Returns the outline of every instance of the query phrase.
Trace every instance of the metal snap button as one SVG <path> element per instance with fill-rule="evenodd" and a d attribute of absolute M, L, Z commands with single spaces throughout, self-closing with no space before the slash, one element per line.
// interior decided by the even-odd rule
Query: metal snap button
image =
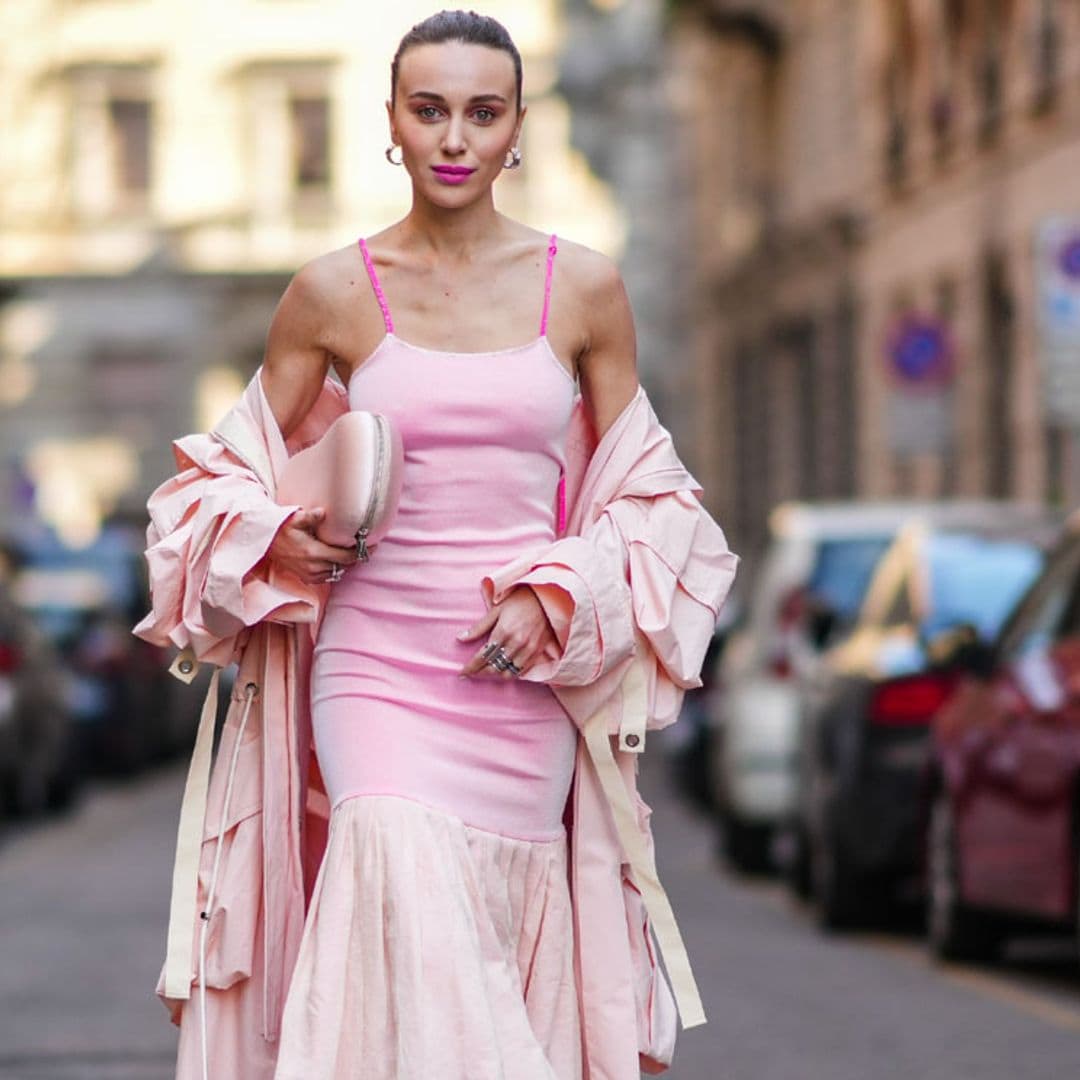
<path fill-rule="evenodd" d="M 631 748 L 639 746 L 640 738 L 637 734 L 628 734 L 625 739 L 625 744 Z"/>
<path fill-rule="evenodd" d="M 190 674 L 194 668 L 193 662 L 189 659 L 182 659 L 178 665 L 178 670 L 185 675 Z"/>

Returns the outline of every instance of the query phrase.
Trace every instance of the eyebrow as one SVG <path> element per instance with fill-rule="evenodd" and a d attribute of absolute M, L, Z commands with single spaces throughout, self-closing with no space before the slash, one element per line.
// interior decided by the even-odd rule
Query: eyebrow
<path fill-rule="evenodd" d="M 416 99 L 428 100 L 434 102 L 441 103 L 445 103 L 446 99 L 441 95 L 437 93 L 426 91 L 414 91 L 408 95 L 409 100 Z M 469 104 L 476 103 L 496 102 L 498 103 L 507 104 L 507 99 L 501 95 L 492 93 L 476 95 L 469 99 Z"/>

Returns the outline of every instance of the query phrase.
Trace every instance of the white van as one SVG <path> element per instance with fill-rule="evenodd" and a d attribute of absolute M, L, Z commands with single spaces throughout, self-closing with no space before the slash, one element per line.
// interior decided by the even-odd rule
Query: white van
<path fill-rule="evenodd" d="M 741 870 L 765 869 L 769 865 L 774 833 L 791 819 L 796 805 L 799 734 L 800 694 L 808 691 L 819 655 L 852 627 L 874 568 L 900 527 L 925 507 L 924 502 L 881 502 L 783 503 L 774 508 L 769 519 L 770 543 L 749 592 L 745 624 L 732 634 L 721 657 L 716 692 L 710 695 L 710 776 L 728 858 Z"/>

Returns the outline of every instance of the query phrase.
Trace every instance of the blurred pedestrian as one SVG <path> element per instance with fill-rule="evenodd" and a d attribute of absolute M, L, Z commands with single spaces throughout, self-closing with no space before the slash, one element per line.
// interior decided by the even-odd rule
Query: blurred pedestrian
<path fill-rule="evenodd" d="M 628 1079 L 669 1062 L 675 1034 L 671 994 L 659 973 L 642 896 L 665 947 L 684 1024 L 704 1019 L 665 896 L 655 881 L 647 821 L 634 787 L 634 758 L 648 726 L 670 722 L 697 670 L 737 563 L 636 382 L 633 318 L 618 272 L 603 256 L 503 217 L 493 206 L 494 180 L 521 164 L 522 68 L 517 48 L 496 20 L 461 11 L 436 14 L 406 34 L 392 63 L 387 159 L 410 175 L 413 206 L 403 219 L 367 240 L 318 258 L 297 272 L 273 317 L 264 364 L 222 426 L 177 444 L 182 471 L 150 499 L 153 610 L 137 632 L 186 647 L 179 669 L 239 657 L 237 687 L 210 786 L 197 883 L 186 839 L 202 817 L 197 769 L 184 800 L 167 963 L 159 989 L 181 1027 L 178 1075 L 289 1080 L 362 1076 L 387 1080 L 575 1080 L 587 1073 Z M 285 460 L 348 408 L 383 412 L 400 431 L 406 455 L 399 513 L 368 561 L 318 538 L 327 507 L 281 507 L 271 498 Z"/>

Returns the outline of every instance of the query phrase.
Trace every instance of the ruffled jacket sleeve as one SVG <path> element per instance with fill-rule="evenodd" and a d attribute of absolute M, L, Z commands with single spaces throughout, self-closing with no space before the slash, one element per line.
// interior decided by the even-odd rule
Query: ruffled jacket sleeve
<path fill-rule="evenodd" d="M 316 624 L 326 587 L 311 586 L 269 564 L 265 556 L 280 526 L 300 507 L 278 504 L 274 498 L 277 474 L 291 451 L 317 438 L 345 406 L 330 382 L 303 427 L 286 445 L 273 419 L 257 373 L 238 403 L 212 433 L 186 436 L 173 444 L 178 472 L 150 495 L 146 554 L 151 590 L 151 611 L 134 629 L 135 634 L 157 644 L 192 650 L 198 659 L 221 665 L 233 660 L 249 629 L 263 621 Z"/>

